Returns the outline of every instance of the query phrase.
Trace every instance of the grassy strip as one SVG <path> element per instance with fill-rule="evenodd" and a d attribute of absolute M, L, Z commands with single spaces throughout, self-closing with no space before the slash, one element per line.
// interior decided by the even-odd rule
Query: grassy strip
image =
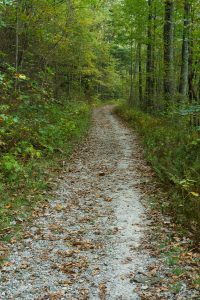
<path fill-rule="evenodd" d="M 74 148 L 87 131 L 90 123 L 90 107 L 86 104 L 82 102 L 78 103 L 69 102 L 57 103 L 54 102 L 46 104 L 41 102 L 30 105 L 30 103 L 21 105 L 14 112 L 7 107 L 2 107 L 8 111 L 4 112 L 2 121 L 0 125 L 0 144 L 1 148 L 0 165 L 0 239 L 6 241 L 20 233 L 21 226 L 29 217 L 34 207 L 45 200 L 48 189 L 48 182 L 62 166 L 62 162 L 68 158 Z"/>
<path fill-rule="evenodd" d="M 144 145 L 146 159 L 149 161 L 159 177 L 167 191 L 169 201 L 161 203 L 166 211 L 170 211 L 178 222 L 183 223 L 188 226 L 189 224 L 191 230 L 196 234 L 196 238 L 199 239 L 200 219 L 200 141 L 199 134 L 189 128 L 187 123 L 182 120 L 161 118 L 153 117 L 143 112 L 130 108 L 125 105 L 119 105 L 116 110 L 117 114 L 125 120 L 133 128 L 140 134 Z"/>

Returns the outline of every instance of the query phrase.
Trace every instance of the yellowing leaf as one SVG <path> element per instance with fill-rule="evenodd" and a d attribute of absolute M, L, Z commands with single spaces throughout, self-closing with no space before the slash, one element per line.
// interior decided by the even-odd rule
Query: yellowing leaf
<path fill-rule="evenodd" d="M 17 74 L 16 72 L 15 77 L 20 79 L 25 80 L 27 79 L 26 75 L 18 73 Z"/>
<path fill-rule="evenodd" d="M 195 197 L 198 197 L 199 195 L 199 193 L 193 192 L 190 193 Z"/>
<path fill-rule="evenodd" d="M 9 204 L 5 206 L 6 209 L 10 209 L 12 206 L 13 205 Z"/>
<path fill-rule="evenodd" d="M 61 211 L 64 210 L 64 206 L 60 205 L 62 204 L 57 204 L 55 208 L 59 213 Z"/>

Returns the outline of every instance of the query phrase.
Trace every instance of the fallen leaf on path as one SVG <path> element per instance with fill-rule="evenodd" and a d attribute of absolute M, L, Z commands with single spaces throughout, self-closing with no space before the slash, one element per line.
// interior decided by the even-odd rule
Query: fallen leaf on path
<path fill-rule="evenodd" d="M 55 208 L 57 212 L 58 211 L 59 212 L 65 209 L 65 207 L 63 205 L 59 204 L 57 204 Z"/>
<path fill-rule="evenodd" d="M 79 292 L 79 299 L 82 300 L 89 300 L 89 290 L 87 289 L 81 289 Z"/>
<path fill-rule="evenodd" d="M 71 257 L 75 255 L 75 254 L 79 254 L 80 252 L 80 250 L 69 250 L 63 251 L 59 250 L 57 253 L 57 254 L 62 256 L 65 257 Z"/>
<path fill-rule="evenodd" d="M 29 232 L 25 232 L 23 236 L 24 239 L 32 238 L 33 236 L 33 234 Z"/>
<path fill-rule="evenodd" d="M 107 291 L 106 284 L 104 283 L 100 283 L 99 286 L 99 294 L 100 300 L 106 300 L 106 289 Z"/>
<path fill-rule="evenodd" d="M 166 286 L 162 286 L 160 289 L 160 291 L 168 291 L 170 289 Z"/>
<path fill-rule="evenodd" d="M 59 291 L 61 292 L 49 293 L 46 295 L 38 299 L 39 300 L 47 300 L 45 299 L 52 300 L 58 300 L 63 299 L 64 293 L 64 291 Z"/>
<path fill-rule="evenodd" d="M 21 264 L 20 269 L 26 269 L 30 266 L 29 263 L 25 262 L 21 262 L 23 263 Z"/>
<path fill-rule="evenodd" d="M 79 250 L 87 250 L 94 249 L 98 249 L 102 247 L 102 245 L 98 244 L 91 243 L 90 241 L 77 241 L 79 240 L 72 242 L 72 244 L 74 247 L 78 247 Z"/>
<path fill-rule="evenodd" d="M 91 274 L 96 275 L 100 273 L 100 268 L 98 267 L 96 267 L 93 272 L 93 273 Z"/>
<path fill-rule="evenodd" d="M 84 217 L 79 219 L 79 220 L 81 223 L 85 223 L 90 222 L 94 220 L 94 218 L 87 216 Z"/>
<path fill-rule="evenodd" d="M 67 262 L 61 265 L 56 264 L 52 266 L 52 268 L 57 269 L 58 269 L 64 273 L 73 275 L 74 274 L 78 274 L 76 273 L 81 272 L 88 268 L 88 263 L 87 258 L 84 257 L 78 261 Z"/>
<path fill-rule="evenodd" d="M 112 199 L 113 198 L 108 197 L 104 198 L 104 201 L 108 202 L 112 202 L 114 200 Z"/>
<path fill-rule="evenodd" d="M 59 282 L 60 285 L 65 286 L 72 285 L 74 282 L 71 280 L 63 280 Z"/>
<path fill-rule="evenodd" d="M 49 228 L 51 231 L 55 231 L 61 233 L 65 232 L 64 231 L 63 227 L 59 224 L 51 224 L 49 227 Z"/>
<path fill-rule="evenodd" d="M 14 264 L 11 262 L 6 262 L 2 264 L 2 267 L 8 267 Z"/>

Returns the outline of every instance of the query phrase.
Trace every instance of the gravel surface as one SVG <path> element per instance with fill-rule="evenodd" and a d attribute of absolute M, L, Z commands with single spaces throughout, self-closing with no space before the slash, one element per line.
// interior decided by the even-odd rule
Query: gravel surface
<path fill-rule="evenodd" d="M 136 138 L 132 132 L 128 129 L 113 115 L 111 106 L 95 109 L 93 117 L 93 125 L 86 142 L 64 172 L 54 199 L 41 210 L 31 227 L 27 229 L 22 240 L 10 246 L 11 250 L 8 263 L 0 270 L 0 300 L 15 299 L 25 299 L 29 300 L 36 299 L 111 299 L 132 300 L 141 299 L 137 293 L 136 284 L 132 279 L 135 274 L 144 274 L 149 264 L 154 264 L 155 258 L 152 258 L 146 249 L 142 249 L 141 242 L 149 222 L 146 217 L 145 209 L 140 201 L 141 195 L 136 186 L 142 180 L 136 171 L 136 166 L 139 162 L 137 158 L 139 149 Z M 146 284 L 140 281 L 141 289 L 147 289 Z"/>

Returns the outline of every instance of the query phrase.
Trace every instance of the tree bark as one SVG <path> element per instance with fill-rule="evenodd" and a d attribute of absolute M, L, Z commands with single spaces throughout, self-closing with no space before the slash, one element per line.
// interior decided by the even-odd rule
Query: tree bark
<path fill-rule="evenodd" d="M 143 89 L 142 82 L 143 84 L 142 79 L 142 54 L 141 56 L 142 46 L 140 42 L 138 45 L 138 53 L 139 69 L 139 99 L 140 107 L 143 103 Z"/>
<path fill-rule="evenodd" d="M 129 105 L 129 106 L 133 106 L 134 98 L 134 82 L 133 78 L 134 74 L 133 69 L 133 46 L 132 33 L 131 35 L 131 52 L 130 50 L 131 54 L 130 52 L 131 59 L 130 57 L 131 62 L 130 71 L 130 90 L 129 103 L 128 101 Z"/>
<path fill-rule="evenodd" d="M 190 23 L 189 19 L 190 11 L 190 5 L 188 0 L 185 0 L 184 3 L 184 24 L 183 33 L 182 52 L 182 59 L 181 70 L 180 79 L 179 92 L 184 96 L 186 96 L 188 91 L 188 77 L 189 57 L 189 27 Z"/>
<path fill-rule="evenodd" d="M 155 0 L 148 0 L 149 12 L 148 18 L 148 22 L 147 39 L 148 39 L 147 44 L 147 53 L 146 72 L 146 105 L 147 107 L 152 106 L 154 90 L 154 80 L 153 71 L 154 67 L 153 56 L 153 43 L 152 45 L 153 39 L 153 33 L 152 35 L 153 27 L 153 1 Z"/>
<path fill-rule="evenodd" d="M 15 43 L 15 67 L 16 73 L 18 73 L 19 59 L 19 3 L 17 0 L 16 5 L 16 26 Z M 18 86 L 18 78 L 16 75 L 15 84 L 15 90 L 17 90 Z"/>
<path fill-rule="evenodd" d="M 174 67 L 173 48 L 174 44 L 173 29 L 174 25 L 173 22 L 174 2 L 173 0 L 165 0 L 165 12 L 164 29 L 164 33 L 163 37 L 164 43 L 164 93 L 165 99 L 167 102 L 172 101 L 174 93 Z"/>
<path fill-rule="evenodd" d="M 189 68 L 188 82 L 188 86 L 189 92 L 188 91 L 189 97 L 189 101 L 191 104 L 194 100 L 197 101 L 198 99 L 197 94 L 194 87 L 194 81 L 195 75 L 194 66 L 193 49 L 194 46 L 192 34 L 193 25 L 194 21 L 193 12 L 192 6 L 191 5 L 191 10 L 190 15 L 191 13 L 191 18 L 189 32 Z"/>

